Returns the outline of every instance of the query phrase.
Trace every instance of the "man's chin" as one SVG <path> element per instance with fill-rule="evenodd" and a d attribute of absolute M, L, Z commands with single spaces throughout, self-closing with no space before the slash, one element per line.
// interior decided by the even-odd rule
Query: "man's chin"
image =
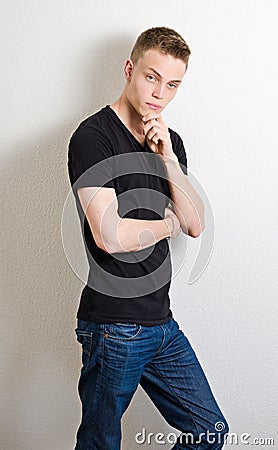
<path fill-rule="evenodd" d="M 148 113 L 150 112 L 150 107 L 149 109 L 148 105 L 143 105 L 139 108 L 141 109 L 138 109 L 138 114 L 142 117 Z"/>
<path fill-rule="evenodd" d="M 132 106 L 134 110 L 141 118 L 145 115 L 149 113 L 151 109 L 149 107 L 147 104 L 143 104 L 138 106 L 136 105 L 132 105 Z M 159 110 L 159 113 L 161 113 L 164 108 Z"/>

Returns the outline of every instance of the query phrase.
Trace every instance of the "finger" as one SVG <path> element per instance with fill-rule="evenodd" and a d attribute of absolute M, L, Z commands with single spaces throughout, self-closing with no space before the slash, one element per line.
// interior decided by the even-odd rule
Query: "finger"
<path fill-rule="evenodd" d="M 145 127 L 149 127 L 150 128 L 155 126 L 159 126 L 158 120 L 157 122 L 155 119 L 151 119 L 147 121 L 146 121 L 143 126 Z"/>
<path fill-rule="evenodd" d="M 155 133 L 151 138 L 147 138 L 149 139 L 157 145 L 159 141 L 159 138 L 157 133 Z"/>
<path fill-rule="evenodd" d="M 154 142 L 159 140 L 159 129 L 158 131 L 156 127 L 151 128 L 147 133 L 146 136 L 148 139 L 153 141 Z"/>
<path fill-rule="evenodd" d="M 147 135 L 150 131 L 153 128 L 154 124 L 150 122 L 149 122 L 143 126 L 144 134 L 146 137 Z"/>
<path fill-rule="evenodd" d="M 148 113 L 143 116 L 142 117 L 143 122 L 145 123 L 151 120 L 160 121 L 161 121 L 161 117 L 158 113 L 152 112 L 154 113 Z"/>
<path fill-rule="evenodd" d="M 152 139 L 152 137 L 156 134 L 157 134 L 162 137 L 163 135 L 163 134 L 159 127 L 155 125 L 147 127 L 144 128 L 144 135 L 149 138 Z"/>
<path fill-rule="evenodd" d="M 158 137 L 158 130 L 154 129 L 156 128 L 151 128 L 149 132 L 147 133 L 147 137 L 151 140 L 157 135 Z"/>

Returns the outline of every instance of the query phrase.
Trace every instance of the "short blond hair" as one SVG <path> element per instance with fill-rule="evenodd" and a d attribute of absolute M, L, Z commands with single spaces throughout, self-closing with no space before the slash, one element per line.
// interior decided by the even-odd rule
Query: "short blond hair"
<path fill-rule="evenodd" d="M 141 58 L 146 51 L 151 49 L 155 49 L 159 50 L 162 54 L 168 54 L 176 58 L 181 60 L 185 63 L 187 68 L 188 64 L 188 60 L 191 52 L 187 44 L 180 34 L 178 34 L 175 30 L 165 27 L 153 27 L 141 33 L 138 37 L 131 52 L 130 59 L 135 63 Z"/>

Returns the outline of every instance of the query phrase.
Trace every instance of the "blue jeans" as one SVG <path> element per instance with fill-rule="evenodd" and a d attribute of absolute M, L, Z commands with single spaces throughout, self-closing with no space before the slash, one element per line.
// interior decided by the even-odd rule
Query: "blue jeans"
<path fill-rule="evenodd" d="M 76 450 L 120 450 L 121 438 L 121 419 L 131 400 L 139 384 L 140 384 L 162 415 L 170 425 L 182 432 L 175 442 L 167 441 L 175 444 L 173 449 L 201 449 L 222 449 L 225 435 L 228 431 L 228 425 L 217 404 L 207 380 L 193 349 L 176 321 L 172 318 L 168 323 L 162 325 L 146 326 L 130 323 L 98 324 L 77 319 L 76 333 L 78 342 L 82 345 L 82 367 L 78 387 L 82 408 L 82 419 L 77 434 Z M 133 450 L 140 446 L 134 437 Z"/>

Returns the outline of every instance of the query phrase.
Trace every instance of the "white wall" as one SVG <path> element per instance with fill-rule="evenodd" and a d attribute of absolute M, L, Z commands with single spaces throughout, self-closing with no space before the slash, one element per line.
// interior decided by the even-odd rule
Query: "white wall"
<path fill-rule="evenodd" d="M 189 285 L 187 281 L 200 242 L 189 239 L 188 258 L 173 282 L 171 290 L 173 312 L 195 348 L 217 399 L 230 425 L 232 433 L 249 433 L 252 437 L 274 437 L 278 446 L 277 383 L 277 266 L 275 251 L 277 247 L 277 120 L 278 92 L 277 35 L 278 5 L 276 1 L 236 0 L 232 1 L 160 0 L 139 2 L 103 0 L 65 1 L 11 0 L 1 4 L 1 163 L 2 201 L 1 224 L 2 263 L 1 270 L 1 421 L 0 450 L 67 450 L 73 448 L 80 415 L 77 387 L 80 365 L 80 349 L 75 339 L 75 315 L 83 285 L 70 268 L 64 253 L 60 231 L 62 210 L 69 188 L 66 163 L 68 139 L 81 120 L 117 98 L 124 83 L 122 68 L 137 35 L 147 27 L 164 25 L 175 28 L 188 41 L 192 54 L 186 79 L 176 98 L 164 114 L 169 125 L 180 133 L 187 147 L 189 169 L 200 182 L 209 199 L 214 214 L 215 226 L 214 250 L 206 270 L 194 284 Z M 148 432 L 168 432 L 172 430 L 160 416 L 140 388 L 124 417 L 122 449 L 162 448 L 157 444 L 138 446 L 134 440 L 134 435 L 146 426 Z M 180 249 L 175 245 L 173 258 L 178 257 Z M 245 449 L 242 442 L 236 448 Z"/>

